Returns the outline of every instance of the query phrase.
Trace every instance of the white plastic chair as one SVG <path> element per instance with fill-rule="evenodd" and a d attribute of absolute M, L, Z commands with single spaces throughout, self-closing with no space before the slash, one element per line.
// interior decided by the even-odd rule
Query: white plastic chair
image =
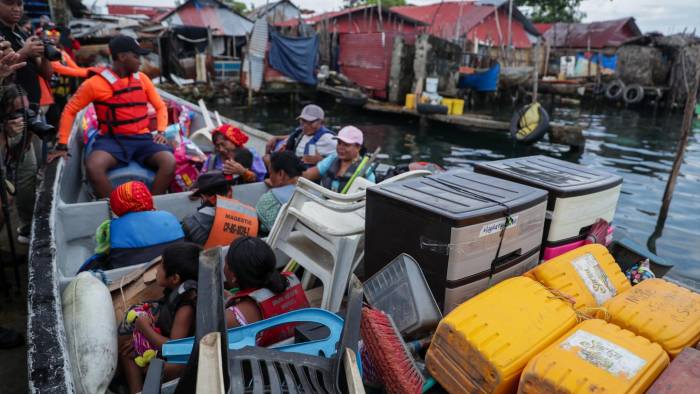
<path fill-rule="evenodd" d="M 324 288 L 321 304 L 321 308 L 335 312 L 339 310 L 343 296 L 352 273 L 364 256 L 364 222 L 365 193 L 341 194 L 333 192 L 305 179 L 300 178 L 292 197 L 278 217 L 268 239 L 270 246 L 281 251 L 293 259 L 306 270 L 303 281 L 307 286 L 312 274 L 322 282 Z"/>

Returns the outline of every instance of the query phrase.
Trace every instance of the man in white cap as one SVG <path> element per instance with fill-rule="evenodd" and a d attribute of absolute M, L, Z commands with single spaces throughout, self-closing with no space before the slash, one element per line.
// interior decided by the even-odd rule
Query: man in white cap
<path fill-rule="evenodd" d="M 320 180 L 321 185 L 335 192 L 341 192 L 345 186 L 355 173 L 359 170 L 358 176 L 363 177 L 372 182 L 375 182 L 375 177 L 373 172 L 367 173 L 368 167 L 358 168 L 362 160 L 363 140 L 363 134 L 361 130 L 353 126 L 346 126 L 340 130 L 337 137 L 333 137 L 337 140 L 337 145 L 336 152 L 328 156 L 322 160 L 314 167 L 308 169 L 301 175 L 306 178 L 315 181 Z"/>
<path fill-rule="evenodd" d="M 323 109 L 316 105 L 311 104 L 304 107 L 298 118 L 300 125 L 294 132 L 287 136 L 275 136 L 268 141 L 266 148 L 266 153 L 269 154 L 276 150 L 276 148 L 280 142 L 287 139 L 283 149 L 294 152 L 301 159 L 308 168 L 315 165 L 325 157 L 335 152 L 336 146 L 336 142 L 334 139 L 334 133 L 328 129 L 323 125 L 324 115 Z"/>

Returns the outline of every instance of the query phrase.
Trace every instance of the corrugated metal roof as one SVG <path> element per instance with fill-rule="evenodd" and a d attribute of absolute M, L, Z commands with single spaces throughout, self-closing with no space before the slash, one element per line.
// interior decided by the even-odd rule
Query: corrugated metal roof
<path fill-rule="evenodd" d="M 238 36 L 246 36 L 252 29 L 254 23 L 242 15 L 235 12 L 224 4 L 216 0 L 190 0 L 163 17 L 161 21 L 169 25 L 178 25 L 211 28 L 214 35 Z"/>
<path fill-rule="evenodd" d="M 376 10 L 377 6 L 373 5 L 367 5 L 358 7 L 323 13 L 302 19 L 306 23 L 312 25 L 320 21 L 333 19 L 356 13 L 365 13 L 368 9 L 373 8 Z M 425 25 L 426 23 L 419 19 L 395 12 L 391 9 L 382 8 L 382 15 L 386 20 L 391 15 L 392 18 L 398 19 L 408 23 L 414 23 L 420 25 Z M 277 26 L 295 26 L 298 24 L 298 20 L 290 20 L 274 24 Z"/>
<path fill-rule="evenodd" d="M 507 39 L 507 27 L 508 11 L 507 2 L 503 2 L 497 5 L 470 1 L 457 1 L 455 2 L 443 2 L 421 6 L 404 6 L 392 7 L 391 10 L 408 17 L 420 20 L 430 26 L 426 29 L 429 33 L 448 40 L 454 40 L 466 34 L 471 39 L 477 38 L 481 41 L 489 42 L 493 45 L 501 45 L 502 39 L 504 44 Z M 528 48 L 532 46 L 532 40 L 528 35 L 540 35 L 532 23 L 515 7 L 513 13 L 512 37 L 513 45 L 517 48 Z M 496 12 L 498 8 L 498 23 L 496 23 Z"/>
<path fill-rule="evenodd" d="M 641 36 L 641 32 L 636 24 L 635 19 L 630 17 L 621 19 L 588 23 L 556 23 L 548 30 L 544 34 L 545 39 L 555 48 L 588 48 L 590 42 L 590 48 L 595 49 L 600 49 L 608 47 L 617 47 L 629 39 Z"/>
<path fill-rule="evenodd" d="M 551 23 L 535 23 L 534 25 L 537 30 L 542 34 L 543 34 L 550 29 L 554 25 Z"/>

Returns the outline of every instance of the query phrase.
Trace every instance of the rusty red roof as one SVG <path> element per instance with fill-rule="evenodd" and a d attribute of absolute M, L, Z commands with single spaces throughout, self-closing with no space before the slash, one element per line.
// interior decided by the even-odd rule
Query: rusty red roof
<path fill-rule="evenodd" d="M 552 47 L 559 48 L 585 48 L 600 49 L 608 47 L 617 47 L 629 39 L 641 36 L 641 32 L 636 23 L 634 18 L 630 17 L 621 19 L 588 23 L 555 23 L 544 35 L 545 39 L 549 42 Z"/>
<path fill-rule="evenodd" d="M 432 34 L 448 40 L 454 40 L 466 34 L 470 40 L 476 38 L 483 42 L 487 42 L 493 45 L 499 45 L 507 40 L 508 11 L 507 2 L 498 5 L 469 1 L 450 1 L 421 6 L 402 6 L 392 7 L 391 10 L 408 17 L 419 20 L 428 24 L 427 31 Z M 518 48 L 527 48 L 532 46 L 532 40 L 528 35 L 535 36 L 540 34 L 532 24 L 518 9 L 513 8 L 513 45 Z"/>
<path fill-rule="evenodd" d="M 174 9 L 173 7 L 161 7 L 139 6 L 134 5 L 114 4 L 108 4 L 107 6 L 109 15 L 145 15 L 151 18 L 157 18 L 168 13 Z"/>
<path fill-rule="evenodd" d="M 534 25 L 537 30 L 542 34 L 543 34 L 550 29 L 554 25 L 551 23 L 535 23 Z"/>

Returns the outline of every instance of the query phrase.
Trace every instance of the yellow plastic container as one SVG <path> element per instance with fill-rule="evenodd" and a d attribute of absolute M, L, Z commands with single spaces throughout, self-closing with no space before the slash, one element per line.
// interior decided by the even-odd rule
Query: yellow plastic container
<path fill-rule="evenodd" d="M 441 99 L 441 104 L 447 107 L 448 109 L 448 115 L 452 115 L 452 104 L 454 100 L 452 99 L 445 98 Z"/>
<path fill-rule="evenodd" d="M 648 389 L 669 363 L 669 357 L 659 345 L 620 327 L 596 319 L 582 322 L 567 334 L 531 360 L 523 371 L 518 389 L 520 394 L 570 393 L 641 393 Z"/>
<path fill-rule="evenodd" d="M 454 99 L 452 100 L 451 113 L 453 115 L 463 115 L 464 111 L 464 100 L 460 99 Z"/>
<path fill-rule="evenodd" d="M 575 300 L 575 308 L 580 310 L 593 307 L 599 307 L 613 297 L 630 289 L 630 283 L 606 248 L 599 244 L 590 244 L 578 248 L 549 260 L 530 271 L 528 275 L 549 288 L 558 291 Z"/>
<path fill-rule="evenodd" d="M 516 390 L 521 371 L 529 360 L 576 325 L 576 315 L 570 304 L 555 297 L 540 284 L 531 279 L 520 276 L 505 280 L 462 304 L 446 316 L 439 324 L 426 355 L 426 365 L 432 376 L 450 393 L 478 392 L 483 393 L 508 393 Z"/>
<path fill-rule="evenodd" d="M 607 302 L 605 306 L 610 316 L 610 322 L 622 327 L 659 344 L 673 357 L 680 353 L 686 346 L 694 346 L 700 339 L 700 295 L 691 291 L 661 279 L 650 279 L 642 282 L 631 289 Z"/>
<path fill-rule="evenodd" d="M 410 109 L 415 109 L 416 107 L 416 95 L 414 94 L 406 94 L 405 103 L 405 108 Z"/>

